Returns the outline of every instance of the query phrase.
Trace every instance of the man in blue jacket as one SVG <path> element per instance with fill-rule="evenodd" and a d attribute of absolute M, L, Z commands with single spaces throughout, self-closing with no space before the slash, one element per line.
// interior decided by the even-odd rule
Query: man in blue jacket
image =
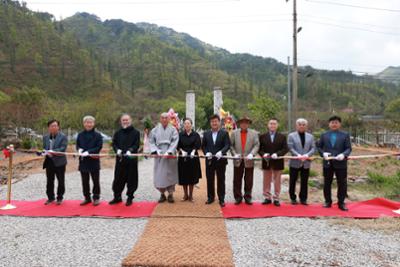
<path fill-rule="evenodd" d="M 347 157 L 351 154 L 352 148 L 349 134 L 340 130 L 341 126 L 341 118 L 338 116 L 333 116 L 329 118 L 329 126 L 330 130 L 321 135 L 318 145 L 319 154 L 324 158 L 323 163 L 324 187 L 324 194 L 325 202 L 324 207 L 329 208 L 332 206 L 331 187 L 333 180 L 333 176 L 335 175 L 337 180 L 338 190 L 337 189 L 338 205 L 339 209 L 345 211 L 349 211 L 344 202 L 347 195 Z"/>
<path fill-rule="evenodd" d="M 81 173 L 83 192 L 85 198 L 83 202 L 81 202 L 81 206 L 91 203 L 93 198 L 93 205 L 96 206 L 100 204 L 100 161 L 99 157 L 90 156 L 93 154 L 97 154 L 101 151 L 103 143 L 102 137 L 100 133 L 95 130 L 95 118 L 91 116 L 85 116 L 83 119 L 84 130 L 78 134 L 76 144 L 76 148 L 79 154 L 79 170 Z M 90 192 L 90 176 L 93 183 L 92 199 Z"/>
<path fill-rule="evenodd" d="M 43 169 L 46 169 L 47 182 L 46 187 L 46 192 L 48 199 L 44 204 L 48 205 L 55 201 L 54 186 L 54 181 L 56 176 L 58 183 L 57 194 L 57 200 L 56 204 L 59 205 L 63 202 L 63 196 L 65 192 L 65 173 L 67 161 L 65 154 L 57 154 L 57 152 L 65 152 L 67 148 L 68 144 L 67 138 L 64 134 L 60 132 L 60 128 L 59 121 L 53 119 L 48 122 L 48 134 L 43 137 L 43 147 L 45 151 L 41 154 L 46 157 L 43 164 Z"/>

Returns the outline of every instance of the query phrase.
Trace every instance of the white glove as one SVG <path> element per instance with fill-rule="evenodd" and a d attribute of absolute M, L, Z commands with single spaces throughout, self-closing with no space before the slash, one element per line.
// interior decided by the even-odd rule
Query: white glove
<path fill-rule="evenodd" d="M 300 159 L 303 161 L 310 159 L 308 158 L 310 157 L 306 154 L 302 155 L 299 155 Z"/>
<path fill-rule="evenodd" d="M 334 158 L 339 161 L 345 160 L 343 159 L 345 158 L 344 154 L 343 155 L 342 153 L 338 155 Z"/>
<path fill-rule="evenodd" d="M 78 154 L 80 155 L 85 151 L 81 148 L 78 149 Z"/>
<path fill-rule="evenodd" d="M 235 159 L 239 159 L 240 158 L 240 154 L 235 154 L 234 157 Z"/>
<path fill-rule="evenodd" d="M 122 150 L 120 149 L 118 149 L 116 153 L 119 157 L 122 153 Z"/>
<path fill-rule="evenodd" d="M 250 153 L 250 154 L 247 155 L 249 156 L 245 157 L 249 160 L 253 160 L 254 157 L 253 154 Z"/>
<path fill-rule="evenodd" d="M 207 159 L 211 160 L 212 158 L 212 153 L 211 152 L 207 152 L 205 156 L 207 157 Z"/>
<path fill-rule="evenodd" d="M 167 152 L 165 152 L 164 155 L 167 156 L 170 154 Z"/>
<path fill-rule="evenodd" d="M 271 156 L 272 159 L 277 159 L 278 157 L 279 156 L 275 153 L 274 152 Z"/>
<path fill-rule="evenodd" d="M 191 158 L 194 158 L 195 156 L 196 150 L 192 150 L 191 154 L 190 155 Z"/>
<path fill-rule="evenodd" d="M 47 152 L 46 150 L 46 155 L 50 157 L 54 157 L 53 156 L 54 151 L 52 150 L 48 150 Z"/>
<path fill-rule="evenodd" d="M 223 152 L 219 151 L 214 155 L 216 156 L 217 160 L 221 159 L 222 155 L 222 153 Z"/>
<path fill-rule="evenodd" d="M 86 157 L 89 156 L 89 152 L 87 151 L 85 151 L 82 153 L 81 154 L 82 157 Z"/>
<path fill-rule="evenodd" d="M 268 158 L 270 154 L 269 153 L 265 153 L 263 156 L 263 158 Z"/>
<path fill-rule="evenodd" d="M 188 153 L 187 152 L 182 150 L 181 152 L 183 157 L 187 157 Z"/>
<path fill-rule="evenodd" d="M 323 158 L 326 160 L 328 160 L 328 157 L 332 154 L 328 152 L 324 152 L 323 154 Z"/>
<path fill-rule="evenodd" d="M 126 154 L 128 156 L 132 155 L 133 154 L 129 151 L 127 151 Z"/>

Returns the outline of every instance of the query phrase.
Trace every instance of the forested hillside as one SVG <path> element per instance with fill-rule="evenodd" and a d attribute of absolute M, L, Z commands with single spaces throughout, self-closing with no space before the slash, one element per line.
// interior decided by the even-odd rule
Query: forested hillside
<path fill-rule="evenodd" d="M 62 120 L 65 127 L 78 127 L 83 114 L 92 114 L 98 118 L 99 127 L 114 128 L 117 115 L 123 111 L 133 113 L 138 120 L 147 115 L 154 115 L 171 107 L 184 114 L 185 90 L 195 90 L 197 94 L 197 126 L 205 127 L 207 116 L 212 113 L 212 88 L 219 85 L 224 91 L 224 108 L 236 115 L 246 113 L 255 116 L 257 121 L 272 113 L 284 120 L 287 100 L 287 66 L 274 59 L 242 54 L 233 54 L 223 49 L 212 46 L 186 34 L 152 24 L 144 23 L 133 24 L 118 19 L 102 21 L 97 17 L 88 13 L 81 13 L 57 22 L 51 14 L 33 12 L 15 1 L 5 0 L 0 2 L 0 104 L 2 108 L 0 125 L 14 124 L 32 127 L 42 126 L 44 121 L 54 116 Z M 359 76 L 343 71 L 325 71 L 303 66 L 299 74 L 299 99 L 301 112 L 322 119 L 331 112 L 352 111 L 356 114 L 383 114 L 387 103 L 398 96 L 399 86 L 370 76 Z M 278 105 L 262 115 L 257 110 L 268 106 L 274 100 Z"/>

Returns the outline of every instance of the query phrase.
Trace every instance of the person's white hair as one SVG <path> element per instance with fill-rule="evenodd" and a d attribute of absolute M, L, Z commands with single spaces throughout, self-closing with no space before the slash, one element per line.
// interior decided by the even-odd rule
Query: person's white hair
<path fill-rule="evenodd" d="M 162 113 L 161 113 L 160 117 L 169 117 L 169 114 L 166 112 Z"/>
<path fill-rule="evenodd" d="M 296 125 L 298 125 L 303 124 L 308 125 L 308 121 L 306 119 L 302 118 L 298 118 L 296 121 Z"/>
<path fill-rule="evenodd" d="M 83 117 L 83 122 L 90 121 L 91 121 L 95 122 L 95 118 L 94 117 L 90 115 L 87 115 Z"/>

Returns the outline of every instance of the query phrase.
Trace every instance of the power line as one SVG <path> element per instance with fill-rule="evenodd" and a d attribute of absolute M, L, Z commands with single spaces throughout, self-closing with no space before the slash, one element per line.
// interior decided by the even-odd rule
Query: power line
<path fill-rule="evenodd" d="M 301 15 L 301 17 L 307 17 L 311 18 L 327 20 L 335 22 L 344 23 L 342 22 L 346 23 L 358 25 L 368 26 L 373 27 L 387 29 L 394 29 L 399 30 L 400 28 L 400 26 L 396 26 L 380 25 L 366 23 L 362 23 L 348 20 L 338 20 L 333 18 L 316 16 L 312 15 L 304 14 L 305 15 Z"/>
<path fill-rule="evenodd" d="M 329 1 L 317 0 L 306 0 L 306 1 L 319 4 L 324 4 L 342 6 L 354 8 L 364 9 L 381 11 L 390 12 L 400 12 L 400 10 L 396 9 L 380 8 L 376 7 L 364 6 L 349 4 L 342 3 Z"/>
<path fill-rule="evenodd" d="M 348 26 L 330 23 L 328 22 L 323 22 L 311 20 L 303 19 L 302 21 L 307 23 L 311 23 L 329 26 L 341 28 L 351 30 L 355 30 L 369 32 L 383 34 L 387 35 L 400 36 L 400 33 L 391 32 L 387 32 L 372 30 L 366 28 L 362 28 L 358 27 Z"/>

